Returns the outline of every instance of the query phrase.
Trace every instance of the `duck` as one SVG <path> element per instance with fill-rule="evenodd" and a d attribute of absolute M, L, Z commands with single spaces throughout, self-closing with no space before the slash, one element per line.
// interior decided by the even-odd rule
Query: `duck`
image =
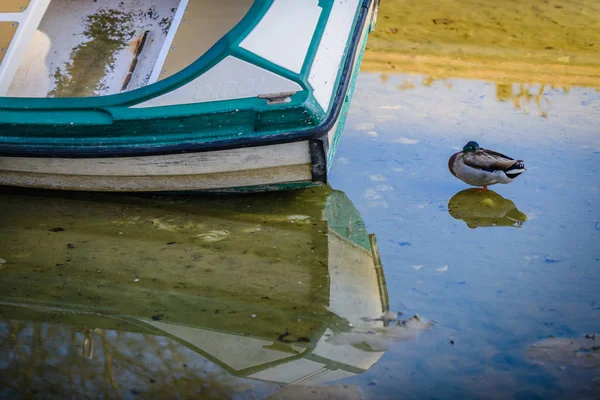
<path fill-rule="evenodd" d="M 456 177 L 466 183 L 473 186 L 480 187 L 482 191 L 487 191 L 488 186 L 499 183 L 506 184 L 513 182 L 515 178 L 522 174 L 526 169 L 523 160 L 517 160 L 495 151 L 482 148 L 476 141 L 469 141 L 463 148 L 463 150 L 452 155 L 448 161 L 448 167 L 451 173 Z"/>

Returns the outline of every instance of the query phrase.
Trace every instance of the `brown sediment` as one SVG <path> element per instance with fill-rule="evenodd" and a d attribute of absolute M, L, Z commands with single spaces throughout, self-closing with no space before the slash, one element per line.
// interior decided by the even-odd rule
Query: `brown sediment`
<path fill-rule="evenodd" d="M 532 1 L 525 5 L 508 0 L 489 2 L 481 0 L 470 0 L 459 2 L 448 0 L 426 0 L 417 3 L 404 0 L 387 0 L 381 4 L 376 31 L 370 36 L 362 67 L 364 71 L 417 73 L 427 75 L 434 79 L 443 79 L 452 77 L 488 80 L 501 83 L 537 83 L 561 86 L 577 86 L 600 87 L 600 3 L 592 1 L 580 1 L 568 0 L 557 2 Z"/>
<path fill-rule="evenodd" d="M 26 10 L 31 0 L 2 0 L 0 3 L 0 13 L 15 13 L 22 12 Z"/>
<path fill-rule="evenodd" d="M 557 64 L 550 63 L 501 61 L 489 59 L 461 59 L 449 56 L 437 55 L 416 55 L 370 51 L 365 53 L 361 70 L 371 72 L 402 73 L 410 73 L 427 75 L 431 80 L 438 80 L 452 78 L 474 79 L 491 81 L 501 84 L 524 83 L 536 83 L 557 86 L 572 86 L 600 88 L 600 67 Z"/>
<path fill-rule="evenodd" d="M 10 44 L 18 27 L 18 22 L 6 22 L 2 21 L 4 22 L 0 22 L 0 65 L 3 59 L 7 52 Z"/>

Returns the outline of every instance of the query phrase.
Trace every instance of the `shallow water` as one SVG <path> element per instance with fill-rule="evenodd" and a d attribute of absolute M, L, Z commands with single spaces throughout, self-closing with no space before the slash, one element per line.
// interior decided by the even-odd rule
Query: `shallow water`
<path fill-rule="evenodd" d="M 0 271 L 0 396 L 5 397 L 54 397 L 67 394 L 80 398 L 113 397 L 201 396 L 209 398 L 261 398 L 279 391 L 284 383 L 294 383 L 313 386 L 362 373 L 379 360 L 392 341 L 412 340 L 431 325 L 421 318 L 388 313 L 389 300 L 375 236 L 368 233 L 357 209 L 344 193 L 323 187 L 292 192 L 226 197 L 183 196 L 126 196 L 74 193 L 58 193 L 2 188 L 0 199 Z M 340 388 L 352 394 L 359 389 Z"/>
<path fill-rule="evenodd" d="M 593 89 L 575 88 L 568 91 L 530 86 L 530 101 L 515 84 L 516 101 L 491 82 L 452 79 L 430 82 L 425 76 L 361 74 L 330 182 L 339 192 L 327 188 L 240 197 L 85 195 L 2 189 L 0 212 L 0 271 L 0 365 L 3 397 L 54 397 L 67 392 L 82 398 L 103 395 L 108 397 L 203 396 L 210 398 L 301 398 L 331 395 L 341 398 L 550 398 L 599 395 L 597 345 L 555 355 L 532 351 L 533 344 L 548 337 L 577 338 L 600 331 L 600 188 L 598 178 L 600 94 Z M 475 192 L 447 172 L 447 158 L 469 140 L 524 160 L 529 170 L 510 185 L 494 185 L 488 193 Z M 285 387 L 289 381 L 309 387 Z"/>
<path fill-rule="evenodd" d="M 600 358 L 596 333 L 600 333 L 600 134 L 600 100 L 596 55 L 589 44 L 568 39 L 584 24 L 586 38 L 595 33 L 595 5 L 564 2 L 543 12 L 571 29 L 543 48 L 553 23 L 532 7 L 524 17 L 532 32 L 512 25 L 515 34 L 498 36 L 483 7 L 478 18 L 470 18 L 471 10 L 455 11 L 454 3 L 447 2 L 444 11 L 411 7 L 421 20 L 391 6 L 379 16 L 385 19 L 362 66 L 371 71 L 360 74 L 345 130 L 330 177 L 331 188 L 238 197 L 86 195 L 0 189 L 0 398 L 58 398 L 67 392 L 78 398 L 325 398 L 597 398 L 600 394 Z M 475 192 L 448 172 L 447 159 L 470 140 L 524 161 L 529 170 L 509 185 L 495 185 L 486 193 Z M 398 22 L 402 15 L 423 31 Z M 423 39 L 438 30 L 432 43 Z M 402 35 L 404 27 L 417 37 Z M 470 36 L 479 40 L 464 47 Z"/>
<path fill-rule="evenodd" d="M 552 336 L 574 338 L 600 331 L 600 181 L 597 176 L 600 159 L 600 93 L 593 89 L 577 88 L 566 90 L 544 88 L 538 101 L 503 97 L 495 84 L 481 81 L 451 79 L 429 83 L 426 76 L 362 73 L 345 133 L 332 174 L 331 185 L 346 192 L 362 213 L 368 229 L 378 234 L 392 310 L 412 310 L 436 322 L 436 328 L 415 342 L 396 344 L 375 366 L 360 378 L 369 396 L 393 398 L 400 391 L 407 398 L 495 397 L 502 398 L 598 396 L 600 369 L 584 370 L 558 364 L 537 365 L 526 357 L 527 349 L 536 341 Z M 448 173 L 447 158 L 470 140 L 525 161 L 528 171 L 508 185 L 493 185 L 488 195 L 463 191 L 468 187 Z M 540 93 L 540 86 L 530 86 L 530 93 Z M 511 88 L 518 94 L 519 84 Z"/>

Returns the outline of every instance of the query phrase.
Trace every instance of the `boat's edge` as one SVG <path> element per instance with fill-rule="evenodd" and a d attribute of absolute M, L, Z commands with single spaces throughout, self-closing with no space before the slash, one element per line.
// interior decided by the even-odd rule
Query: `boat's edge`
<path fill-rule="evenodd" d="M 50 157 L 46 154 L 24 154 L 0 148 L 0 185 L 63 190 L 94 191 L 151 192 L 172 192 L 189 191 L 239 193 L 283 190 L 318 185 L 327 183 L 327 177 L 345 121 L 369 30 L 374 21 L 369 21 L 377 2 L 373 0 L 364 0 L 351 40 L 342 73 L 331 111 L 325 121 L 316 127 L 296 133 L 289 133 L 253 139 L 230 140 L 225 142 L 204 144 L 200 149 L 188 144 L 185 149 L 179 148 L 145 151 L 142 157 L 184 157 L 191 154 L 203 154 L 210 151 L 216 154 L 223 151 L 243 151 L 249 147 L 260 149 L 267 146 L 280 145 L 284 150 L 286 144 L 305 142 L 308 146 L 310 157 L 307 164 L 287 165 L 276 165 L 266 168 L 249 171 L 221 171 L 211 174 L 174 174 L 167 177 L 161 176 L 131 175 L 95 177 L 71 175 L 63 172 L 59 174 L 53 173 L 47 166 L 60 160 L 64 161 L 66 170 L 76 171 L 73 161 L 84 159 L 105 164 L 110 159 L 117 162 L 129 159 L 132 154 L 118 152 L 107 154 L 90 153 L 64 154 L 54 151 Z M 38 160 L 38 171 L 17 170 L 7 171 L 6 166 L 18 163 L 21 159 Z"/>
<path fill-rule="evenodd" d="M 82 159 L 72 158 L 46 158 L 0 157 L 0 185 L 63 190 L 113 192 L 170 192 L 207 190 L 218 191 L 263 191 L 294 187 L 300 187 L 313 182 L 309 145 L 307 141 L 267 146 L 250 149 L 243 148 L 202 153 L 184 153 L 169 155 L 111 158 Z"/>
<path fill-rule="evenodd" d="M 286 129 L 279 133 L 269 133 L 253 136 L 230 137 L 223 140 L 202 141 L 194 140 L 186 140 L 182 143 L 154 145 L 140 143 L 135 145 L 103 147 L 91 145 L 81 146 L 65 146 L 37 144 L 33 146 L 25 146 L 6 143 L 0 145 L 0 156 L 27 157 L 47 157 L 50 153 L 52 157 L 71 158 L 94 158 L 127 157 L 141 155 L 155 155 L 222 150 L 244 147 L 252 147 L 306 140 L 319 139 L 328 134 L 337 122 L 342 111 L 358 55 L 371 23 L 368 18 L 376 4 L 376 0 L 363 0 L 351 38 L 344 59 L 344 63 L 332 104 L 329 110 L 317 125 L 309 126 L 300 126 L 290 129 Z"/>

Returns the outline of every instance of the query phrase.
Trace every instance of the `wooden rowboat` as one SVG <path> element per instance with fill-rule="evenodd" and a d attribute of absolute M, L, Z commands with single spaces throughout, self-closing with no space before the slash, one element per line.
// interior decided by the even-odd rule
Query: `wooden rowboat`
<path fill-rule="evenodd" d="M 325 183 L 343 127 L 367 35 L 375 23 L 378 0 L 317 1 L 313 0 L 116 0 L 85 2 L 76 0 L 4 0 L 0 6 L 0 184 L 39 188 L 96 191 L 242 191 L 286 189 Z"/>

